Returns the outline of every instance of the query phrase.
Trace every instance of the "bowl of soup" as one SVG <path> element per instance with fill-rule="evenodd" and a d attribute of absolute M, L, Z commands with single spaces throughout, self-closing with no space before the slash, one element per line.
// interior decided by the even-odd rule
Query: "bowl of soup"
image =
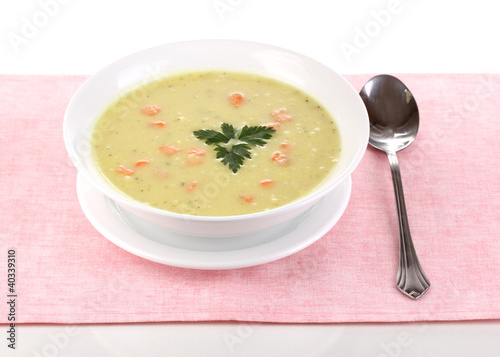
<path fill-rule="evenodd" d="M 369 126 L 366 110 L 356 91 L 341 75 L 316 61 L 298 53 L 266 44 L 232 40 L 201 40 L 168 44 L 144 50 L 120 59 L 90 77 L 74 95 L 67 108 L 64 120 L 64 140 L 70 158 L 86 180 L 120 208 L 150 223 L 179 233 L 215 237 L 235 236 L 257 232 L 296 218 L 348 179 L 362 158 L 368 142 Z"/>

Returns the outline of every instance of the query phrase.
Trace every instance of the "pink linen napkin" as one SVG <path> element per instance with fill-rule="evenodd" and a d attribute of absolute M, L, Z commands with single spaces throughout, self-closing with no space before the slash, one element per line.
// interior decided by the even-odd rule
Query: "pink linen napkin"
<path fill-rule="evenodd" d="M 417 302 L 406 297 L 395 288 L 398 254 L 397 218 L 389 166 L 385 155 L 369 147 L 359 167 L 352 176 L 352 196 L 346 211 L 338 223 L 320 240 L 298 253 L 271 263 L 243 269 L 213 271 L 193 270 L 162 265 L 135 256 L 109 242 L 85 219 L 76 196 L 76 172 L 67 155 L 62 140 L 63 115 L 70 98 L 87 77 L 78 76 L 0 76 L 1 169 L 0 265 L 4 273 L 0 275 L 1 295 L 5 301 L 7 293 L 7 248 L 16 247 L 17 323 L 97 323 L 222 320 L 305 323 L 316 322 L 374 322 L 489 319 L 500 319 L 500 188 L 498 181 L 500 170 L 500 74 L 401 74 L 401 78 L 413 92 L 420 109 L 421 124 L 417 140 L 399 155 L 410 225 L 418 254 L 432 285 L 429 291 Z M 347 75 L 348 79 L 358 91 L 371 75 Z M 8 304 L 0 303 L 0 323 L 7 323 Z"/>

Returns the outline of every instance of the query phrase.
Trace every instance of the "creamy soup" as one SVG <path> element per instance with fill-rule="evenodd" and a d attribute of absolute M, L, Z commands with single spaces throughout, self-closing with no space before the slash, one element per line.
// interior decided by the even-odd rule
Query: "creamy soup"
<path fill-rule="evenodd" d="M 305 93 L 287 84 L 255 74 L 212 71 L 180 74 L 162 79 L 128 91 L 112 103 L 97 120 L 92 137 L 92 152 L 97 167 L 110 185 L 132 199 L 159 209 L 185 214 L 211 216 L 239 215 L 268 210 L 287 204 L 303 197 L 320 185 L 335 167 L 341 152 L 341 141 L 333 118 L 318 102 Z"/>

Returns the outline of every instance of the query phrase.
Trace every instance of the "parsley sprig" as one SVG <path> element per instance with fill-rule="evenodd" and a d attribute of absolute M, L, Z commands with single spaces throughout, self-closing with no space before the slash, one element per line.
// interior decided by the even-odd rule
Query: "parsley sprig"
<path fill-rule="evenodd" d="M 223 164 L 227 165 L 235 174 L 239 169 L 246 158 L 251 158 L 251 146 L 264 146 L 275 131 L 272 127 L 258 126 L 245 126 L 239 130 L 236 129 L 231 125 L 224 123 L 221 126 L 221 132 L 209 129 L 193 131 L 193 133 L 197 139 L 204 140 L 207 145 L 215 145 L 216 156 Z"/>

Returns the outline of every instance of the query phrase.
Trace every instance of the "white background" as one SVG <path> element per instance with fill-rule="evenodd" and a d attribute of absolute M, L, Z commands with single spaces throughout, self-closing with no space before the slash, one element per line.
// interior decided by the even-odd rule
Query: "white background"
<path fill-rule="evenodd" d="M 162 1 L 156 0 L 126 1 L 85 0 L 34 0 L 12 1 L 3 0 L 0 4 L 0 74 L 91 74 L 113 61 L 134 51 L 166 43 L 193 39 L 216 38 L 248 40 L 273 44 L 303 53 L 320 61 L 341 73 L 465 73 L 500 72 L 499 46 L 500 24 L 496 2 L 491 0 L 462 1 L 398 0 L 355 1 L 233 0 Z M 8 351 L 4 336 L 0 340 L 0 355 L 17 356 L 360 356 L 498 356 L 500 352 L 500 322 L 495 321 L 445 323 L 288 325 L 245 323 L 180 323 L 90 326 L 36 325 L 18 327 L 18 351 Z"/>

